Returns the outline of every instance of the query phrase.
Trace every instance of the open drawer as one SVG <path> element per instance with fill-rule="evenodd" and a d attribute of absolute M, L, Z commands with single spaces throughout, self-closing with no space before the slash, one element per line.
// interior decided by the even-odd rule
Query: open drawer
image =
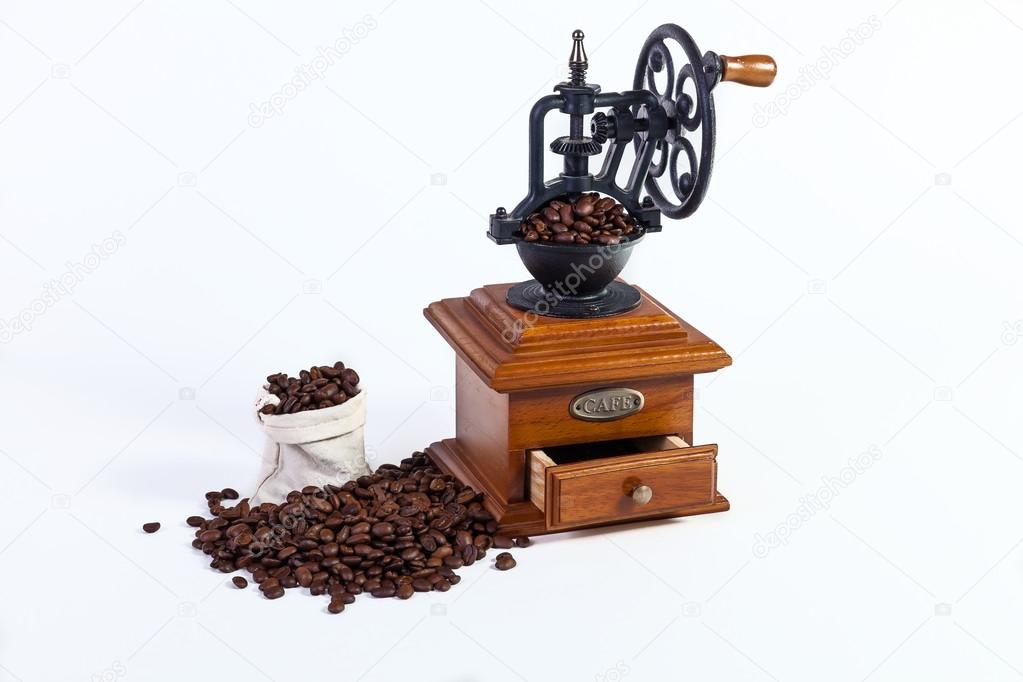
<path fill-rule="evenodd" d="M 713 506 L 718 498 L 716 490 L 716 445 L 691 446 L 675 434 L 528 450 L 527 457 L 530 473 L 530 499 L 544 513 L 548 531 L 642 518 L 700 513 L 700 508 Z"/>

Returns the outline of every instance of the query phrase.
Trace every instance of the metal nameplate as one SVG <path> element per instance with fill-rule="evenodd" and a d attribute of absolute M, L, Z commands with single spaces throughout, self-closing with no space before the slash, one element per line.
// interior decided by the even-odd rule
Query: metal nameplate
<path fill-rule="evenodd" d="M 569 406 L 569 412 L 574 418 L 590 421 L 605 421 L 619 419 L 633 414 L 641 410 L 644 405 L 644 397 L 642 393 L 634 389 L 617 387 L 593 390 L 579 395 L 572 399 Z"/>

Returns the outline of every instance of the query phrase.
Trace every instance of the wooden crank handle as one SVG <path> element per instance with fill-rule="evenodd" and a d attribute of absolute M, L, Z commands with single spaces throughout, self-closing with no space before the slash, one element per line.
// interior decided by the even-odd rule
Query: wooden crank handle
<path fill-rule="evenodd" d="M 720 55 L 722 72 L 721 81 L 729 81 L 753 87 L 766 87 L 772 84 L 777 72 L 777 65 L 773 58 L 767 55 L 754 55 L 730 56 Z"/>

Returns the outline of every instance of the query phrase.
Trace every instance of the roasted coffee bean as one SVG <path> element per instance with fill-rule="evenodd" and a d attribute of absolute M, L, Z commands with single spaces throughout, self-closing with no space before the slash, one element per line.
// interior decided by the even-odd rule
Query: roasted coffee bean
<path fill-rule="evenodd" d="M 345 607 L 345 602 L 342 601 L 336 598 L 332 598 L 328 605 L 327 609 L 329 613 L 336 614 L 341 613 Z"/>
<path fill-rule="evenodd" d="M 424 550 L 428 552 L 434 552 L 437 548 L 437 541 L 431 534 L 426 534 L 420 538 L 420 543 Z"/>
<path fill-rule="evenodd" d="M 583 245 L 597 242 L 605 247 L 642 236 L 643 230 L 623 206 L 610 197 L 601 197 L 595 192 L 552 200 L 538 211 L 530 214 L 519 224 L 523 240 L 532 242 L 536 241 Z"/>
<path fill-rule="evenodd" d="M 381 585 L 375 589 L 371 590 L 371 596 L 378 598 L 387 598 L 395 596 L 396 592 L 396 588 L 392 584 L 387 586 Z"/>
<path fill-rule="evenodd" d="M 247 588 L 248 584 L 247 580 L 243 577 L 239 576 L 232 577 L 232 582 L 237 588 L 242 589 Z"/>
<path fill-rule="evenodd" d="M 238 569 L 248 570 L 266 598 L 277 599 L 288 589 L 305 586 L 314 595 L 329 594 L 334 613 L 364 591 L 380 598 L 410 599 L 416 592 L 447 591 L 460 580 L 453 570 L 480 561 L 495 542 L 496 523 L 476 491 L 436 469 L 421 452 L 396 464 L 383 465 L 374 473 L 340 485 L 310 486 L 288 493 L 280 504 L 264 503 L 253 509 L 245 499 L 233 507 L 223 507 L 221 501 L 232 495 L 229 489 L 209 494 L 214 517 L 189 519 L 196 535 L 193 545 L 209 556 L 213 568 L 227 573 Z M 343 373 L 345 368 L 319 368 L 322 378 L 335 379 L 325 369 Z M 309 369 L 310 383 L 317 380 Z"/>
<path fill-rule="evenodd" d="M 142 525 L 142 529 L 147 533 L 154 533 L 160 529 L 161 525 L 159 522 L 149 522 Z"/>
<path fill-rule="evenodd" d="M 221 531 L 214 529 L 209 529 L 198 533 L 197 537 L 202 543 L 215 542 L 223 538 L 223 534 Z"/>
<path fill-rule="evenodd" d="M 277 586 L 263 591 L 264 597 L 268 599 L 276 599 L 284 596 L 285 591 L 283 587 Z"/>
<path fill-rule="evenodd" d="M 198 516 L 191 516 L 186 519 L 186 525 L 193 527 L 202 527 L 205 522 L 205 518 Z"/>
<path fill-rule="evenodd" d="M 529 546 L 533 543 L 530 538 L 526 536 L 519 536 L 514 538 L 514 542 L 517 547 L 524 548 Z"/>
<path fill-rule="evenodd" d="M 516 566 L 516 562 L 513 556 L 507 552 L 501 552 L 495 559 L 495 567 L 499 570 L 503 571 L 508 570 Z"/>
<path fill-rule="evenodd" d="M 295 574 L 296 579 L 299 585 L 303 587 L 309 587 L 312 582 L 312 572 L 307 567 L 303 566 L 296 569 Z"/>

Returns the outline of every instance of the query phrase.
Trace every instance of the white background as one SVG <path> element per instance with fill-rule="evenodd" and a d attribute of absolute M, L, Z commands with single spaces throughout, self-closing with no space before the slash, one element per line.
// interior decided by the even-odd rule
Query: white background
<path fill-rule="evenodd" d="M 0 319 L 6 321 L 0 359 L 6 390 L 0 414 L 0 680 L 49 680 L 307 679 L 540 680 L 774 679 L 795 680 L 1015 679 L 1023 675 L 1020 421 L 1023 318 L 1018 158 L 1023 135 L 1023 90 L 1016 86 L 1023 7 L 1018 0 L 967 3 L 882 0 L 824 5 L 815 2 L 625 3 L 276 3 L 242 0 L 52 3 L 0 2 Z M 564 77 L 572 29 L 586 30 L 591 79 L 609 90 L 628 89 L 638 50 L 649 31 L 668 20 L 684 24 L 704 50 L 771 53 L 781 68 L 774 89 L 718 88 L 718 160 L 708 199 L 696 216 L 647 239 L 624 273 L 732 352 L 734 367 L 697 380 L 696 441 L 720 443 L 720 488 L 734 506 L 724 514 L 540 538 L 507 574 L 477 563 L 454 590 L 402 602 L 361 599 L 338 617 L 325 613 L 326 600 L 295 592 L 276 602 L 233 589 L 190 545 L 184 517 L 202 510 L 206 489 L 250 485 L 262 441 L 248 406 L 263 375 L 342 358 L 361 372 L 371 397 L 367 437 L 375 462 L 395 461 L 453 432 L 453 353 L 420 315 L 428 302 L 526 276 L 513 251 L 485 240 L 486 214 L 524 194 L 528 105 Z M 305 65 L 360 22 L 374 25 L 341 59 L 254 128 L 249 106 L 269 100 Z M 75 266 L 115 232 L 125 241 L 88 273 Z M 74 290 L 40 305 L 48 283 L 71 272 Z M 827 80 L 799 73 L 822 59 L 831 66 Z M 869 38 L 849 42 L 847 33 L 873 21 Z M 139 531 L 151 519 L 165 524 L 156 536 Z M 32 329 L 14 332 L 9 324 L 23 314 Z M 782 528 L 785 544 L 765 545 Z"/>

